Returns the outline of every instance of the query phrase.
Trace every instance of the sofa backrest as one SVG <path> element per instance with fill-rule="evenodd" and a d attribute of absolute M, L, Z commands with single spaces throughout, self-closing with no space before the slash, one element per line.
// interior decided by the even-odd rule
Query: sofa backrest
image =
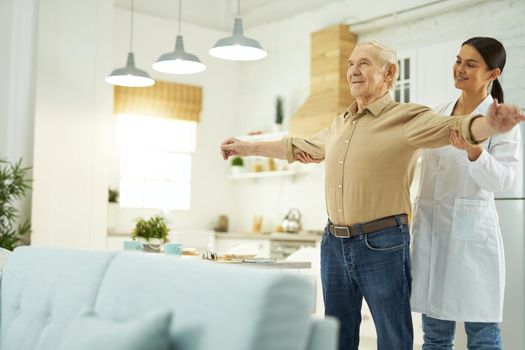
<path fill-rule="evenodd" d="M 47 249 L 20 247 L 10 256 L 2 271 L 0 310 L 0 350 L 44 350 L 57 349 L 62 334 L 69 321 L 77 314 L 84 305 L 94 305 L 101 281 L 116 253 L 108 252 Z"/>
<path fill-rule="evenodd" d="M 5 266 L 1 284 L 0 317 L 0 350 L 45 350 L 57 348 L 63 331 L 71 320 L 85 305 L 92 306 L 100 315 L 117 320 L 128 320 L 143 314 L 152 309 L 166 308 L 173 311 L 172 337 L 176 350 L 204 350 L 217 349 L 240 350 L 302 350 L 307 348 L 311 323 L 310 315 L 314 298 L 314 287 L 309 281 L 300 276 L 244 266 L 227 266 L 215 263 L 155 254 L 67 250 L 25 247 L 17 249 Z"/>

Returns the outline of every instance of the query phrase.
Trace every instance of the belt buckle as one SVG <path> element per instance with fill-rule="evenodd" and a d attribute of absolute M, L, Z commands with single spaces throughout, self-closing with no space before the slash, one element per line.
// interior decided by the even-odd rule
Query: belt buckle
<path fill-rule="evenodd" d="M 334 236 L 341 238 L 349 238 L 350 236 L 350 231 L 349 227 L 345 226 L 334 226 Z"/>

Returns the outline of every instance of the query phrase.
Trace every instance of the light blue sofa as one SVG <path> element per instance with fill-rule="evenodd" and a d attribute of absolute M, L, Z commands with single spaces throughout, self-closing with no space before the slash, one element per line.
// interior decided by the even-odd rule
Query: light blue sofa
<path fill-rule="evenodd" d="M 56 350 L 59 346 L 64 330 L 81 309 L 88 306 L 102 316 L 117 320 L 131 320 L 155 308 L 164 308 L 174 311 L 170 333 L 174 350 L 327 350 L 336 349 L 338 325 L 334 319 L 316 319 L 311 316 L 314 300 L 314 286 L 300 276 L 264 269 L 220 264 L 191 259 L 144 253 L 20 247 L 9 258 L 2 271 L 0 302 L 0 350 Z"/>

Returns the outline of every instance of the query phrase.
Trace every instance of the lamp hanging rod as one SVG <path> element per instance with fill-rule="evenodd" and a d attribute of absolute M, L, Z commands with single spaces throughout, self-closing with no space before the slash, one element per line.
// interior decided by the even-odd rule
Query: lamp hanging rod
<path fill-rule="evenodd" d="M 134 17 L 134 0 L 131 0 L 131 5 L 130 24 L 130 42 L 129 46 L 130 48 L 130 52 L 134 51 L 133 50 L 133 35 Z"/>
<path fill-rule="evenodd" d="M 182 4 L 182 0 L 179 0 L 178 19 L 178 34 L 181 34 L 181 18 Z"/>

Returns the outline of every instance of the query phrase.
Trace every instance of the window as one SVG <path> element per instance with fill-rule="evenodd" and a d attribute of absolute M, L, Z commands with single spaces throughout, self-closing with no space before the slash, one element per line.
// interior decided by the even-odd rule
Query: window
<path fill-rule="evenodd" d="M 131 208 L 157 208 L 165 210 L 184 209 L 190 209 L 191 167 L 191 157 L 195 149 L 196 127 L 196 122 L 176 120 L 176 119 L 120 114 L 118 118 L 118 123 L 120 158 L 120 206 Z"/>
<path fill-rule="evenodd" d="M 394 93 L 394 97 L 395 101 L 400 102 L 410 102 L 411 100 L 411 66 L 411 57 L 405 57 L 398 60 L 399 69 L 399 73 L 398 78 L 396 82 Z"/>

